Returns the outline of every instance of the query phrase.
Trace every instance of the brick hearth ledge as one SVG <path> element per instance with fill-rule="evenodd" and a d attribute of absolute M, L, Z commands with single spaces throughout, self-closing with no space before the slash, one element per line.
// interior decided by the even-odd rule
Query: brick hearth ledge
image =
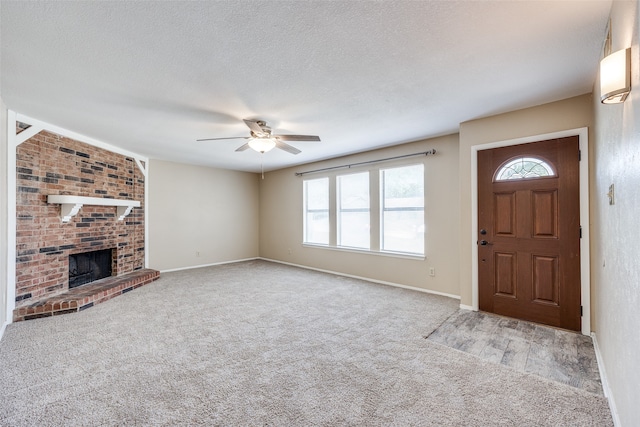
<path fill-rule="evenodd" d="M 14 322 L 76 312 L 83 310 L 152 282 L 160 277 L 159 271 L 150 269 L 142 269 L 123 275 L 104 278 L 72 289 L 64 293 L 46 298 L 24 307 L 15 309 L 13 315 Z"/>

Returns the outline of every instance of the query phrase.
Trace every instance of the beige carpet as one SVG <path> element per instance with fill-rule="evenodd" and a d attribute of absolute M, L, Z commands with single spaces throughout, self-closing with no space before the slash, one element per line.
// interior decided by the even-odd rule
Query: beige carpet
<path fill-rule="evenodd" d="M 423 339 L 459 307 L 456 300 L 260 261 L 255 261 L 165 274 L 156 282 L 83 312 L 9 325 L 0 344 L 0 426 L 218 425 L 331 426 L 337 425 L 612 426 L 607 401 L 600 396 L 491 363 Z"/>

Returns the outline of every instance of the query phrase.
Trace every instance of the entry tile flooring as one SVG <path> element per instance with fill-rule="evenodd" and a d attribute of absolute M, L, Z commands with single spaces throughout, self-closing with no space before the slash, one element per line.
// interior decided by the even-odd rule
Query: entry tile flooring
<path fill-rule="evenodd" d="M 451 316 L 437 329 L 428 336 L 428 340 L 474 355 L 491 362 L 508 366 L 519 371 L 531 373 L 597 394 L 602 396 L 603 392 L 592 339 L 581 334 L 482 312 L 460 310 Z"/>

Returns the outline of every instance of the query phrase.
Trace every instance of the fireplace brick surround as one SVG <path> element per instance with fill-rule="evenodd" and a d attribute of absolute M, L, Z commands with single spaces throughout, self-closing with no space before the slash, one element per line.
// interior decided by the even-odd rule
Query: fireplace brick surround
<path fill-rule="evenodd" d="M 69 254 L 113 248 L 112 277 L 97 281 L 100 296 L 85 295 L 74 306 L 94 304 L 157 279 L 160 275 L 152 270 L 144 269 L 145 245 L 145 177 L 133 158 L 49 132 L 42 131 L 18 146 L 16 150 L 16 305 L 14 321 L 27 319 L 37 311 L 46 312 L 42 307 L 49 307 L 52 314 L 62 314 L 60 308 L 65 300 L 70 304 L 73 298 L 64 298 L 69 292 Z M 116 207 L 84 205 L 76 216 L 66 223 L 61 222 L 61 205 L 47 203 L 47 195 L 68 195 L 141 201 L 122 222 L 117 220 Z M 72 289 L 83 289 L 92 283 Z"/>

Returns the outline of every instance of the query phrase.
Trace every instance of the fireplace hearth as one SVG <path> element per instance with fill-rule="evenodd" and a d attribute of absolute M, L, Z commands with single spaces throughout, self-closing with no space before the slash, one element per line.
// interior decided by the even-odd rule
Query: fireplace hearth
<path fill-rule="evenodd" d="M 112 261 L 113 263 L 112 249 L 105 249 L 96 251 L 73 254 L 69 256 L 69 289 L 71 289 L 112 275 Z"/>

